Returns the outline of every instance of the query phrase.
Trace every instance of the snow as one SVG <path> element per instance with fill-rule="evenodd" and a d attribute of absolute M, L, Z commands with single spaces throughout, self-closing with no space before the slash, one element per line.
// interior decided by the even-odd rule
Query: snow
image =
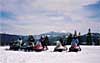
<path fill-rule="evenodd" d="M 61 52 L 53 52 L 53 50 L 55 46 L 49 46 L 49 50 L 41 52 L 31 52 L 17 51 L 8 51 L 4 49 L 9 48 L 8 46 L 2 47 L 0 45 L 0 63 L 99 63 L 100 61 L 100 46 L 81 46 L 82 50 L 83 51 L 77 52 L 65 52 L 67 51 Z M 67 46 L 68 48 L 71 46 Z"/>

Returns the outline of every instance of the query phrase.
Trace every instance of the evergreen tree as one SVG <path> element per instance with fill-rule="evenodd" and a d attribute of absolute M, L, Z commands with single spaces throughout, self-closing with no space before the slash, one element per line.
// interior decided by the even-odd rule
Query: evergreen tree
<path fill-rule="evenodd" d="M 67 39 L 67 44 L 70 45 L 72 40 L 72 34 L 70 34 Z"/>
<path fill-rule="evenodd" d="M 81 33 L 79 31 L 78 36 L 79 44 L 81 44 Z"/>
<path fill-rule="evenodd" d="M 92 45 L 92 38 L 91 33 L 91 29 L 89 27 L 87 35 L 87 45 Z"/>
<path fill-rule="evenodd" d="M 100 38 L 98 38 L 99 46 L 100 44 Z"/>
<path fill-rule="evenodd" d="M 100 38 L 98 38 L 97 41 L 98 44 L 96 45 L 100 45 Z"/>
<path fill-rule="evenodd" d="M 77 31 L 75 29 L 74 33 L 74 37 L 77 36 Z"/>

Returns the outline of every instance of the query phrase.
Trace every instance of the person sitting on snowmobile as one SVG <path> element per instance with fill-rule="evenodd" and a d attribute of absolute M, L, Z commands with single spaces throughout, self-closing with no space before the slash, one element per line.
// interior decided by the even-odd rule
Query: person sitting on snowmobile
<path fill-rule="evenodd" d="M 79 45 L 78 47 L 79 41 L 77 37 L 75 37 L 72 39 L 71 46 L 69 49 L 69 52 L 74 52 L 81 51 L 81 49 Z"/>
<path fill-rule="evenodd" d="M 28 50 L 31 51 L 33 50 L 33 48 L 35 40 L 33 36 L 31 35 L 30 34 L 28 41 Z"/>
<path fill-rule="evenodd" d="M 76 36 L 74 37 L 73 38 L 71 43 L 71 47 L 76 47 L 79 42 L 78 38 Z"/>
<path fill-rule="evenodd" d="M 21 47 L 22 43 L 22 39 L 20 38 L 16 41 L 19 43 L 19 47 Z"/>
<path fill-rule="evenodd" d="M 20 43 L 18 41 L 14 41 L 13 46 L 13 50 L 19 50 L 20 48 Z"/>
<path fill-rule="evenodd" d="M 57 41 L 56 44 L 55 50 L 56 49 L 61 46 L 62 46 L 60 41 Z"/>
<path fill-rule="evenodd" d="M 67 47 L 63 46 L 60 41 L 57 41 L 56 43 L 56 47 L 54 48 L 54 52 L 58 51 L 59 52 L 66 51 L 67 49 Z"/>

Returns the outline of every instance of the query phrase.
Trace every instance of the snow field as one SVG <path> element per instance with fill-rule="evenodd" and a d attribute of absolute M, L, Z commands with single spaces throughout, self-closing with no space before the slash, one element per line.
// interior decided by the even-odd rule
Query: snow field
<path fill-rule="evenodd" d="M 100 61 L 100 46 L 80 46 L 82 49 L 82 51 L 78 52 L 69 52 L 65 51 L 61 52 L 53 52 L 53 50 L 55 46 L 49 46 L 49 50 L 40 52 L 33 52 L 35 51 L 31 52 L 17 51 L 8 51 L 4 49 L 9 48 L 8 46 L 4 47 L 0 47 L 0 63 L 99 63 Z M 71 46 L 67 46 L 68 48 Z"/>

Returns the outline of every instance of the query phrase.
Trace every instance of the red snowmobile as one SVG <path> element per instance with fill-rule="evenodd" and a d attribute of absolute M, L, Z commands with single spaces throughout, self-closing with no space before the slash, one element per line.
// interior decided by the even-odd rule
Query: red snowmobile
<path fill-rule="evenodd" d="M 43 47 L 41 45 L 37 45 L 33 47 L 33 50 L 39 52 L 39 51 L 43 51 Z"/>
<path fill-rule="evenodd" d="M 76 52 L 81 51 L 81 50 L 80 46 L 72 46 L 69 48 L 69 52 Z"/>
<path fill-rule="evenodd" d="M 46 50 L 48 49 L 44 48 L 43 47 L 41 44 L 42 43 L 37 43 L 39 44 L 36 44 L 33 48 L 34 51 L 39 52 Z"/>

